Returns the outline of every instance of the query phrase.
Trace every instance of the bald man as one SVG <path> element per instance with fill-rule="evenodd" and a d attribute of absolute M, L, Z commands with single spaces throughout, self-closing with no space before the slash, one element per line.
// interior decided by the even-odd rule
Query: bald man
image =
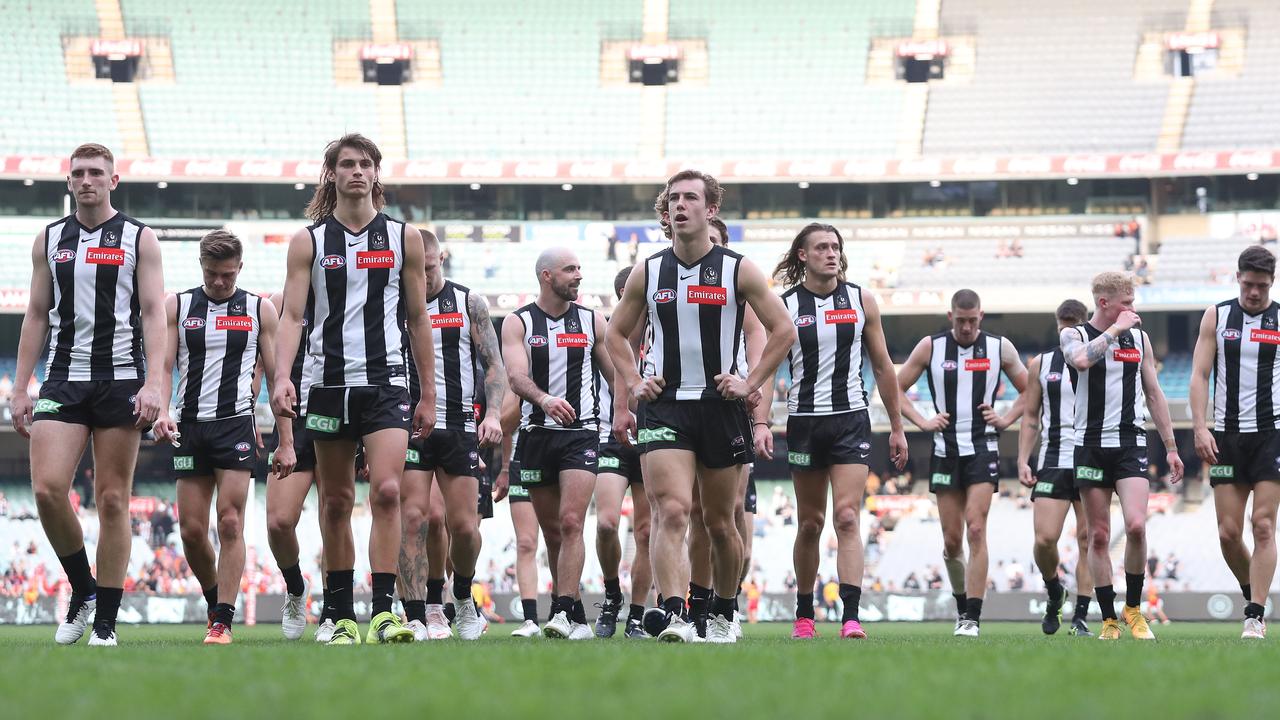
<path fill-rule="evenodd" d="M 598 376 L 612 387 L 613 370 L 603 342 L 604 322 L 595 312 L 576 303 L 582 278 L 580 263 L 574 253 L 561 247 L 543 251 L 535 266 L 539 289 L 538 299 L 505 317 L 502 329 L 503 356 L 512 390 L 522 399 L 518 441 L 521 476 L 510 480 L 528 490 L 542 532 L 553 535 L 558 529 L 561 540 L 556 576 L 559 595 L 553 598 L 551 620 L 542 628 L 545 637 L 559 639 L 592 639 L 578 589 L 585 561 L 584 520 L 594 490 L 598 448 L 599 410 Z"/>

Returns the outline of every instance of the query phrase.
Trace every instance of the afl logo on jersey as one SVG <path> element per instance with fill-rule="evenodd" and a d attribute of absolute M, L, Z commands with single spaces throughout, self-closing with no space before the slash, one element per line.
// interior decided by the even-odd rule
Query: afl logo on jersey
<path fill-rule="evenodd" d="M 795 318 L 794 323 L 796 327 L 806 327 L 813 326 L 816 322 L 816 317 L 812 315 L 800 315 Z"/>
<path fill-rule="evenodd" d="M 676 292 L 672 289 L 660 289 L 653 294 L 652 298 L 655 303 L 663 304 L 673 302 L 676 298 Z"/>
<path fill-rule="evenodd" d="M 545 347 L 547 344 L 547 340 L 545 336 L 539 335 L 533 335 L 528 338 L 528 346 L 538 348 Z"/>
<path fill-rule="evenodd" d="M 63 249 L 56 252 L 53 257 L 53 260 L 58 263 L 63 263 L 76 260 L 76 250 Z"/>
<path fill-rule="evenodd" d="M 331 254 L 323 257 L 320 262 L 321 269 L 330 270 L 336 270 L 345 267 L 346 263 L 346 259 L 343 255 Z"/>
<path fill-rule="evenodd" d="M 1062 373 L 1052 372 L 1046 375 L 1046 380 L 1049 382 L 1057 382 L 1062 380 Z"/>
<path fill-rule="evenodd" d="M 247 452 L 251 449 L 251 445 L 247 442 L 241 442 L 235 445 L 235 450 L 239 452 Z"/>
<path fill-rule="evenodd" d="M 205 319 L 197 317 L 190 317 L 183 320 L 182 325 L 183 328 L 189 330 L 195 330 L 203 328 L 206 324 Z"/>
<path fill-rule="evenodd" d="M 1241 337 L 1241 331 L 1234 329 L 1227 329 L 1222 331 L 1221 336 L 1224 340 L 1231 341 L 1239 340 Z"/>
<path fill-rule="evenodd" d="M 941 363 L 941 369 L 944 371 L 952 371 L 956 370 L 958 366 L 956 362 L 951 360 L 946 360 Z"/>

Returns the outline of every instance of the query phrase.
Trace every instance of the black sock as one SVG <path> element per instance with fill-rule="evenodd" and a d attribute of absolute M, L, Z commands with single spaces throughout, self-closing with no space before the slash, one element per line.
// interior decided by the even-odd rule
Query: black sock
<path fill-rule="evenodd" d="M 1114 608 L 1115 592 L 1112 585 L 1095 586 L 1095 594 L 1104 620 L 1116 620 L 1117 616 Z"/>
<path fill-rule="evenodd" d="M 392 612 L 396 578 L 396 573 L 383 573 L 373 572 L 372 577 L 372 601 L 371 616 L 376 616 L 384 612 Z"/>
<path fill-rule="evenodd" d="M 1075 606 L 1073 620 L 1078 620 L 1082 622 L 1086 621 L 1091 598 L 1086 595 L 1078 595 Z"/>
<path fill-rule="evenodd" d="M 586 624 L 587 622 L 584 605 L 580 599 L 575 599 L 572 604 L 572 608 L 571 617 L 574 622 L 581 624 Z"/>
<path fill-rule="evenodd" d="M 553 618 L 557 613 L 564 612 L 572 620 L 573 610 L 573 598 L 569 596 L 558 596 L 553 598 L 552 609 L 552 614 Z"/>
<path fill-rule="evenodd" d="M 1246 603 L 1252 603 L 1251 590 L 1251 583 L 1245 583 L 1240 586 Z"/>
<path fill-rule="evenodd" d="M 339 570 L 327 572 L 330 598 L 333 609 L 328 618 L 336 622 L 345 619 L 354 621 L 356 618 L 354 610 L 354 570 Z"/>
<path fill-rule="evenodd" d="M 443 592 L 445 584 L 445 578 L 428 578 L 427 583 L 427 589 L 425 602 L 429 605 L 439 605 L 443 604 Z"/>
<path fill-rule="evenodd" d="M 958 617 L 964 618 L 967 606 L 967 597 L 965 593 L 952 593 L 956 603 Z"/>
<path fill-rule="evenodd" d="M 218 589 L 216 584 L 202 591 L 207 605 L 207 611 L 212 615 L 218 602 Z"/>
<path fill-rule="evenodd" d="M 734 596 L 733 600 L 733 604 L 735 613 L 739 611 L 739 601 L 740 593 Z"/>
<path fill-rule="evenodd" d="M 538 619 L 537 614 L 537 599 L 522 599 L 521 602 L 523 617 L 525 621 L 532 621 L 536 623 Z"/>
<path fill-rule="evenodd" d="M 1263 605 L 1250 601 L 1246 606 L 1244 614 L 1246 618 L 1252 618 L 1262 620 L 1266 608 Z"/>
<path fill-rule="evenodd" d="M 677 617 L 683 618 L 686 611 L 684 599 L 677 597 L 669 597 L 664 599 L 661 605 L 663 609 Z"/>
<path fill-rule="evenodd" d="M 691 582 L 689 586 L 689 615 L 695 619 L 705 617 L 708 610 L 708 606 L 712 593 L 711 588 L 700 586 Z"/>
<path fill-rule="evenodd" d="M 101 629 L 108 633 L 114 630 L 119 608 L 123 594 L 123 588 L 111 588 L 99 586 L 96 590 L 97 598 L 97 607 L 94 622 L 95 631 Z"/>
<path fill-rule="evenodd" d="M 861 590 L 859 586 L 843 583 L 839 583 L 839 595 L 843 604 L 842 619 L 842 623 L 850 621 L 855 621 L 859 620 L 859 609 Z"/>
<path fill-rule="evenodd" d="M 619 578 L 616 577 L 611 579 L 605 579 L 604 583 L 606 600 L 608 602 L 621 603 L 621 591 Z"/>
<path fill-rule="evenodd" d="M 286 587 L 288 595 L 298 596 L 305 592 L 305 582 L 298 563 L 288 567 L 281 567 L 280 569 L 282 576 L 286 583 Z"/>
<path fill-rule="evenodd" d="M 1141 573 L 1131 573 L 1125 572 L 1126 584 L 1126 591 L 1125 602 L 1127 607 L 1138 607 L 1140 604 L 1145 576 Z"/>
<path fill-rule="evenodd" d="M 326 620 L 335 620 L 333 600 L 330 590 L 327 587 L 323 589 L 323 595 L 322 610 L 320 615 L 319 622 L 322 623 Z"/>
<path fill-rule="evenodd" d="M 712 614 L 731 621 L 733 617 L 733 603 L 732 598 L 727 598 L 721 597 L 715 593 L 710 603 Z"/>
<path fill-rule="evenodd" d="M 1048 593 L 1050 607 L 1060 608 L 1063 602 L 1065 596 L 1065 592 L 1059 577 L 1057 575 L 1045 581 L 1045 586 Z"/>
<path fill-rule="evenodd" d="M 444 604 L 443 612 L 450 625 L 452 625 L 456 617 L 456 606 L 452 601 Z"/>
<path fill-rule="evenodd" d="M 96 583 L 91 571 L 90 565 L 87 556 L 86 549 L 82 546 L 78 551 L 66 556 L 59 556 L 59 560 L 66 574 L 73 593 L 82 598 L 91 598 L 96 591 Z"/>
<path fill-rule="evenodd" d="M 813 593 L 796 593 L 796 619 L 806 618 L 812 620 L 815 618 L 814 609 L 814 597 Z"/>
<path fill-rule="evenodd" d="M 633 619 L 639 622 L 645 611 L 644 606 L 632 603 L 629 607 L 629 612 L 628 619 L 629 621 Z"/>
<path fill-rule="evenodd" d="M 473 577 L 467 576 L 462 576 L 455 573 L 453 580 L 453 592 L 454 598 L 458 601 L 469 599 L 472 597 L 472 587 Z"/>
<path fill-rule="evenodd" d="M 419 600 L 401 600 L 407 621 L 411 621 L 416 620 L 424 624 L 426 623 L 425 606 L 425 601 Z"/>
<path fill-rule="evenodd" d="M 235 610 L 234 605 L 226 603 L 217 603 L 213 609 L 213 622 L 220 623 L 230 628 L 233 621 Z"/>
<path fill-rule="evenodd" d="M 979 624 L 982 610 L 983 602 L 982 598 L 969 597 L 966 602 L 965 617 L 969 620 Z"/>

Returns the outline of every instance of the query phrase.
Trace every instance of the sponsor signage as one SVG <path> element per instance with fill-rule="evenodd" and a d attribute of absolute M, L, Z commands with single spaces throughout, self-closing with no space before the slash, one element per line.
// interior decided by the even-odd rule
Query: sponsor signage
<path fill-rule="evenodd" d="M 254 329 L 253 320 L 250 316 L 218 316 L 215 321 L 215 330 L 229 331 L 250 332 Z"/>

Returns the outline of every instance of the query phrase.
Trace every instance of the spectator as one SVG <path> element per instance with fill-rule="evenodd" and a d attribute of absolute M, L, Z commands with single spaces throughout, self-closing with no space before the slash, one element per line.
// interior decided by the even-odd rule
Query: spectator
<path fill-rule="evenodd" d="M 9 400 L 10 396 L 12 395 L 13 383 L 9 373 L 5 372 L 0 378 L 0 400 L 5 401 Z"/>
<path fill-rule="evenodd" d="M 795 592 L 798 586 L 798 582 L 796 577 L 794 571 L 789 569 L 784 580 L 784 587 L 787 592 Z"/>
<path fill-rule="evenodd" d="M 915 572 L 911 572 L 906 578 L 903 583 L 903 590 L 912 591 L 919 591 L 921 588 L 921 584 Z"/>
<path fill-rule="evenodd" d="M 1164 577 L 1169 580 L 1175 581 L 1179 580 L 1180 561 L 1172 551 L 1167 556 L 1164 562 Z"/>
<path fill-rule="evenodd" d="M 173 531 L 174 519 L 165 503 L 160 502 L 150 517 L 150 540 L 152 548 L 160 548 L 168 545 L 168 538 Z"/>
<path fill-rule="evenodd" d="M 935 565 L 928 568 L 927 587 L 930 590 L 939 590 L 943 588 L 943 578 L 939 567 Z"/>
<path fill-rule="evenodd" d="M 839 595 L 839 585 L 833 576 L 826 583 L 823 587 L 822 594 L 823 606 L 827 621 L 829 622 L 838 620 L 840 616 L 838 607 Z"/>
<path fill-rule="evenodd" d="M 637 262 L 639 251 L 639 242 L 638 233 L 632 232 L 629 240 L 628 247 L 630 258 L 630 264 L 633 265 Z"/>

